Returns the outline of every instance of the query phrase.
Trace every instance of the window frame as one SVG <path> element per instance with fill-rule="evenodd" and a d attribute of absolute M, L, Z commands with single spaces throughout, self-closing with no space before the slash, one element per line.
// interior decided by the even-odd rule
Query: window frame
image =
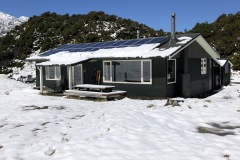
<path fill-rule="evenodd" d="M 176 74 L 177 68 L 176 63 L 176 59 L 168 59 L 167 62 L 167 84 L 171 84 L 176 83 Z M 168 82 L 168 61 L 174 61 L 174 62 L 175 69 L 174 67 L 175 71 L 174 73 L 175 73 L 174 77 L 175 75 L 175 80 L 172 82 Z"/>
<path fill-rule="evenodd" d="M 61 67 L 59 66 L 45 66 L 45 76 L 46 80 L 60 80 L 61 78 Z M 50 78 L 49 71 L 49 67 L 54 67 L 54 78 Z M 60 74 L 58 78 L 57 73 L 57 68 L 59 68 L 59 69 Z"/>
<path fill-rule="evenodd" d="M 72 66 L 72 71 L 71 69 L 72 75 L 72 83 L 75 85 L 73 86 L 77 85 L 73 83 L 75 83 L 75 67 L 79 66 L 80 68 L 80 73 L 81 83 L 79 84 L 83 84 L 83 65 L 81 64 L 76 65 Z"/>
<path fill-rule="evenodd" d="M 112 61 L 103 61 L 103 82 L 112 82 L 112 66 L 111 68 L 112 64 Z M 109 76 L 110 76 L 109 80 L 106 80 L 105 77 L 105 65 L 104 64 L 106 63 L 110 63 L 110 72 Z"/>
<path fill-rule="evenodd" d="M 152 60 L 150 59 L 146 59 L 142 60 L 109 60 L 103 61 L 103 82 L 106 83 L 115 83 L 130 84 L 152 84 Z M 112 61 L 113 62 L 116 61 L 140 61 L 141 63 L 140 70 L 141 68 L 141 76 L 140 81 L 142 82 L 125 82 L 113 81 L 112 65 Z M 150 71 L 150 81 L 148 82 L 144 82 L 143 71 L 143 62 L 147 62 L 145 61 L 150 62 L 149 73 Z M 105 63 L 110 63 L 110 79 L 109 81 L 105 79 Z"/>
<path fill-rule="evenodd" d="M 201 75 L 207 75 L 208 71 L 207 72 L 208 68 L 207 70 L 208 66 L 208 62 L 207 58 L 201 58 L 201 63 L 200 61 L 201 68 L 200 66 L 201 70 Z M 202 65 L 205 64 L 205 66 Z M 203 62 L 204 62 L 204 63 L 203 64 Z M 203 69 L 204 69 L 204 70 L 203 71 Z"/>

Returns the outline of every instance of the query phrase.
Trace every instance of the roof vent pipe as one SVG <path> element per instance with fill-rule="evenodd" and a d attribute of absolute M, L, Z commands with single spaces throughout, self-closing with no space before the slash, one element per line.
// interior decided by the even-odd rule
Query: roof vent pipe
<path fill-rule="evenodd" d="M 140 30 L 137 30 L 137 39 L 141 38 L 140 37 Z"/>
<path fill-rule="evenodd" d="M 176 43 L 177 41 L 177 39 L 175 34 L 176 32 L 176 26 L 175 25 L 176 21 L 175 23 L 176 19 L 175 21 L 176 14 L 174 13 L 172 14 L 171 25 L 171 43 Z"/>

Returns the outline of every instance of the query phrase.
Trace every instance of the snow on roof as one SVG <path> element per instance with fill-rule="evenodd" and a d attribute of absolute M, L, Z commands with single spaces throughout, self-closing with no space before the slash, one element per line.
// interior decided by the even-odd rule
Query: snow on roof
<path fill-rule="evenodd" d="M 228 60 L 218 60 L 219 64 L 222 66 L 224 66 L 227 61 Z"/>
<path fill-rule="evenodd" d="M 101 49 L 96 51 L 90 52 L 74 52 L 62 51 L 51 55 L 46 57 L 50 60 L 45 62 L 39 63 L 36 65 L 68 65 L 73 64 L 84 61 L 89 59 L 98 58 L 121 58 L 126 57 L 130 58 L 141 57 L 148 57 L 150 56 L 147 56 L 148 52 L 159 45 L 159 43 L 155 44 L 146 44 L 136 47 L 115 48 L 109 49 Z M 32 57 L 32 59 L 36 59 L 39 58 L 39 60 L 43 57 L 37 56 L 36 57 Z"/>
<path fill-rule="evenodd" d="M 167 48 L 160 48 L 162 49 L 156 48 L 150 51 L 147 55 L 149 57 L 156 57 L 160 55 L 160 56 L 164 58 L 165 57 L 166 57 L 170 55 L 179 49 L 181 46 L 175 46 L 177 47 L 172 47 L 165 49 Z M 142 58 L 148 58 L 146 57 L 142 56 L 144 57 Z"/>
<path fill-rule="evenodd" d="M 189 37 L 183 36 L 185 37 L 179 37 L 178 40 L 181 40 L 176 43 L 177 44 L 185 44 L 191 40 L 193 38 Z"/>
<path fill-rule="evenodd" d="M 90 52 L 74 52 L 62 51 L 55 54 L 51 54 L 53 55 L 48 56 L 49 61 L 42 62 L 40 63 L 35 64 L 37 65 L 69 65 L 84 61 L 89 59 L 91 54 Z M 38 58 L 41 59 L 41 57 Z"/>
<path fill-rule="evenodd" d="M 140 46 L 136 47 L 129 47 L 119 48 L 105 49 L 101 49 L 97 51 L 94 52 L 94 58 L 115 58 L 130 57 L 128 58 L 143 57 L 141 56 L 145 55 L 150 51 L 159 45 L 159 43 L 154 43 L 156 44 L 144 44 Z"/>
<path fill-rule="evenodd" d="M 118 48 L 104 49 L 100 49 L 96 51 L 86 52 L 77 52 L 61 51 L 51 55 L 42 57 L 38 55 L 29 58 L 26 60 L 33 60 L 31 61 L 40 60 L 49 60 L 47 61 L 36 64 L 39 65 L 69 65 L 81 62 L 89 59 L 100 58 L 144 58 L 157 57 L 161 57 L 165 58 L 165 57 L 169 56 L 179 49 L 184 44 L 188 42 L 193 38 L 189 37 L 184 36 L 186 37 L 181 37 L 177 39 L 182 40 L 176 44 L 178 45 L 174 47 L 164 48 L 159 48 L 157 47 L 161 44 L 160 43 L 150 44 L 145 44 L 138 46 L 130 47 Z"/>

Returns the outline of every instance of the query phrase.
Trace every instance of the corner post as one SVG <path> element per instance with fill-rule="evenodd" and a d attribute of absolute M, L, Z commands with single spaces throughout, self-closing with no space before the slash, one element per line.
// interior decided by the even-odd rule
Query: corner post
<path fill-rule="evenodd" d="M 43 66 L 40 66 L 40 92 L 42 95 L 43 91 Z"/>
<path fill-rule="evenodd" d="M 68 69 L 69 76 L 69 80 L 68 84 L 69 86 L 69 90 L 72 90 L 72 66 L 69 66 Z"/>

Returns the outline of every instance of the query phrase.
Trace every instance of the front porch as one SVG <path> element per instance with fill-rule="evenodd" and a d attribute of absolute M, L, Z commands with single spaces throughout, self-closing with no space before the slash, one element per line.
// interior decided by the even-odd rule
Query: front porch
<path fill-rule="evenodd" d="M 114 91 L 108 92 L 104 92 L 88 91 L 71 90 L 65 90 L 64 95 L 66 95 L 66 96 L 71 98 L 71 97 L 88 98 L 93 98 L 100 99 L 111 100 L 111 99 L 124 97 L 126 95 L 126 91 L 112 90 Z"/>
<path fill-rule="evenodd" d="M 73 96 L 82 98 L 83 97 L 89 98 L 93 98 L 106 99 L 107 100 L 115 98 L 122 97 L 126 95 L 126 91 L 114 90 L 112 89 L 116 87 L 115 86 L 105 85 L 99 85 L 87 84 L 84 84 L 80 85 L 76 85 L 73 90 L 65 90 L 64 95 L 68 96 L 69 97 Z"/>

